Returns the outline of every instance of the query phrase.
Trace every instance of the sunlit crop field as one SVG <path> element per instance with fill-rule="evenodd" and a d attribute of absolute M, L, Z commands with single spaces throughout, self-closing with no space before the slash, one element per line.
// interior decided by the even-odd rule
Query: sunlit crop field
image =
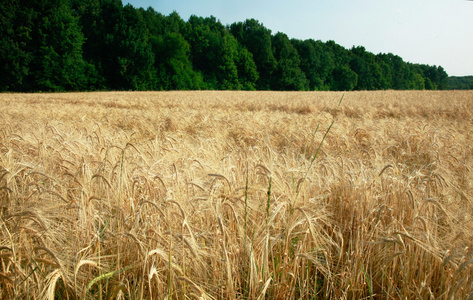
<path fill-rule="evenodd" d="M 473 92 L 413 92 L 382 91 L 374 92 L 127 92 L 60 94 L 0 94 L 0 298 L 37 299 L 116 299 L 327 299 L 466 299 L 473 296 Z"/>

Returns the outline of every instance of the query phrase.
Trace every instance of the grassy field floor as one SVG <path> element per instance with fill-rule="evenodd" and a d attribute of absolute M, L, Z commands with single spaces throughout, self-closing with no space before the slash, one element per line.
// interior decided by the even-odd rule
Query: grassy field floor
<path fill-rule="evenodd" d="M 327 299 L 465 299 L 473 297 L 473 91 L 426 92 L 210 92 L 118 92 L 51 94 L 0 94 L 0 299 L 84 299 Z"/>

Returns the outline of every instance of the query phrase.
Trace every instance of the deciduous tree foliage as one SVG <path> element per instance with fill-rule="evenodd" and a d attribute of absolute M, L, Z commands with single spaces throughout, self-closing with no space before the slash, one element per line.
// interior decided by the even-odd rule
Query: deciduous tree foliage
<path fill-rule="evenodd" d="M 334 67 L 334 62 L 332 58 L 332 53 L 325 50 L 324 44 L 320 41 L 316 41 L 311 39 L 302 41 L 302 40 L 293 39 L 291 42 L 297 51 L 300 57 L 300 68 L 307 78 L 309 85 L 309 90 L 326 90 L 329 88 L 327 84 L 328 75 L 330 74 Z"/>
<path fill-rule="evenodd" d="M 400 57 L 390 53 L 376 55 L 359 46 L 347 49 L 332 41 L 323 42 L 310 39 L 306 40 L 290 39 L 286 34 L 279 32 L 273 35 L 271 31 L 254 18 L 224 26 L 216 17 L 205 17 L 191 16 L 187 22 L 175 12 L 167 16 L 163 15 L 151 8 L 136 8 L 130 5 L 123 6 L 122 0 L 3 0 L 0 5 L 0 91 L 70 91 L 93 90 L 194 90 L 198 89 L 293 90 L 366 90 L 389 89 L 448 89 L 449 79 L 443 67 L 407 63 Z"/>
<path fill-rule="evenodd" d="M 448 78 L 449 83 L 448 81 L 449 88 L 453 89 L 462 90 L 468 90 L 473 89 L 473 76 L 471 76 L 457 77 L 453 76 Z"/>
<path fill-rule="evenodd" d="M 17 90 L 22 90 L 27 85 L 26 78 L 29 73 L 29 65 L 32 59 L 32 53 L 28 52 L 27 45 L 32 42 L 33 18 L 33 10 L 20 9 L 19 0 L 5 0 L 0 7 L 0 91 Z"/>
<path fill-rule="evenodd" d="M 265 27 L 255 19 L 248 19 L 248 20 L 230 25 L 230 31 L 242 45 L 248 49 L 253 55 L 257 70 L 259 74 L 259 79 L 257 83 L 257 89 L 264 90 L 270 90 L 272 75 L 276 68 L 277 62 L 273 53 L 271 31 Z"/>
<path fill-rule="evenodd" d="M 189 19 L 190 28 L 188 38 L 190 42 L 192 62 L 196 69 L 202 73 L 209 89 L 239 89 L 239 82 L 237 65 L 238 55 L 238 43 L 225 27 L 213 17 L 205 18 L 194 16 Z"/>
<path fill-rule="evenodd" d="M 272 38 L 273 52 L 277 62 L 276 68 L 272 77 L 271 88 L 273 90 L 307 90 L 309 83 L 305 75 L 300 68 L 300 58 L 298 52 L 291 43 L 289 39 L 285 34 L 279 32 Z"/>

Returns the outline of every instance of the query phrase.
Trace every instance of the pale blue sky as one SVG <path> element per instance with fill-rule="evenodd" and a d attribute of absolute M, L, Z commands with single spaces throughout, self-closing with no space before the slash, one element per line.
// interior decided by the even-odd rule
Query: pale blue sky
<path fill-rule="evenodd" d="M 147 8 L 150 6 L 166 16 L 175 11 L 186 21 L 193 14 L 204 17 L 213 15 L 225 25 L 251 18 L 257 19 L 274 33 L 284 32 L 291 38 L 303 39 L 332 40 L 347 48 L 360 45 L 374 53 L 391 53 L 401 56 L 404 60 L 409 62 L 443 66 L 449 75 L 456 76 L 473 75 L 473 1 L 459 0 L 353 0 L 349 1 L 335 0 L 252 0 L 204 0 L 200 1 L 184 0 L 122 0 L 125 6 L 128 2 L 135 7 Z"/>

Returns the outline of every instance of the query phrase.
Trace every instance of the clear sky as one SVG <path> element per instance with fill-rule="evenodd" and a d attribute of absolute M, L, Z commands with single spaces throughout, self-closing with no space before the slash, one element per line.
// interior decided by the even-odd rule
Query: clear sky
<path fill-rule="evenodd" d="M 213 15 L 225 25 L 251 18 L 258 20 L 274 34 L 279 31 L 287 34 L 290 38 L 323 40 L 321 41 L 333 40 L 346 48 L 354 46 L 363 46 L 372 53 L 391 53 L 401 56 L 405 61 L 433 65 L 441 65 L 450 76 L 458 76 L 473 75 L 473 1 L 460 0 L 301 0 L 129 0 L 121 0 L 125 6 L 128 2 L 135 7 L 152 8 L 166 16 L 175 11 L 186 21 L 192 14 L 203 17 Z"/>

